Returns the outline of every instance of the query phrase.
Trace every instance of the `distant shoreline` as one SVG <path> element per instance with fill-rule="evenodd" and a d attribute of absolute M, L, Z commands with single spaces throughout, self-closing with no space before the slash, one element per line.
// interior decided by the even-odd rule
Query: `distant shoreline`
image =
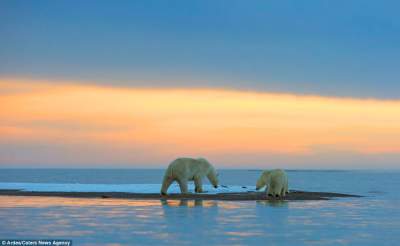
<path fill-rule="evenodd" d="M 292 190 L 288 193 L 284 199 L 271 197 L 267 197 L 265 192 L 251 192 L 229 193 L 207 194 L 197 194 L 193 193 L 185 194 L 171 194 L 164 196 L 157 193 L 138 193 L 116 192 L 51 192 L 35 191 L 13 190 L 4 190 L 0 190 L 0 196 L 29 196 L 52 197 L 84 198 L 101 198 L 106 199 L 110 198 L 123 199 L 148 200 L 214 200 L 237 201 L 255 201 L 259 200 L 282 201 L 280 200 L 289 201 L 323 200 L 329 200 L 333 198 L 348 198 L 363 197 L 358 195 L 326 192 L 312 192 Z"/>

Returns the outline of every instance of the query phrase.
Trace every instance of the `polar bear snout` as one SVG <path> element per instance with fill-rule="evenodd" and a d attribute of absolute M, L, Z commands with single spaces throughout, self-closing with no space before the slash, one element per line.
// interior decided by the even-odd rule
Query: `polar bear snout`
<path fill-rule="evenodd" d="M 212 168 L 207 175 L 207 177 L 212 185 L 213 185 L 214 188 L 217 188 L 218 186 L 219 181 L 218 180 L 218 175 L 214 169 Z"/>

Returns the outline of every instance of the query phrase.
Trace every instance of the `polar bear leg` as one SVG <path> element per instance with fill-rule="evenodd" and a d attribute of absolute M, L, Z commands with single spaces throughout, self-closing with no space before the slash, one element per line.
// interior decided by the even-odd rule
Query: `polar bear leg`
<path fill-rule="evenodd" d="M 170 185 L 171 185 L 174 180 L 173 178 L 169 177 L 164 177 L 162 186 L 161 191 L 161 193 L 162 195 L 166 195 L 168 189 Z"/>
<path fill-rule="evenodd" d="M 270 196 L 274 196 L 274 194 L 273 190 L 271 186 L 268 186 L 266 189 L 267 195 Z"/>
<path fill-rule="evenodd" d="M 268 193 L 268 196 L 274 197 L 278 197 L 279 195 L 279 193 L 274 190 L 270 190 Z"/>
<path fill-rule="evenodd" d="M 289 193 L 288 184 L 288 180 L 286 177 L 285 188 L 285 193 L 288 194 Z"/>
<path fill-rule="evenodd" d="M 285 186 L 282 186 L 280 194 L 281 197 L 285 197 L 286 193 L 285 188 Z"/>
<path fill-rule="evenodd" d="M 180 187 L 181 193 L 188 193 L 188 184 L 187 180 L 179 179 L 177 179 L 177 181 Z"/>
<path fill-rule="evenodd" d="M 275 183 L 268 189 L 268 196 L 277 197 L 278 197 L 282 194 L 281 193 L 283 186 Z"/>
<path fill-rule="evenodd" d="M 277 185 L 274 191 L 275 197 L 280 197 L 281 196 L 281 192 L 283 187 L 283 185 Z"/>
<path fill-rule="evenodd" d="M 195 188 L 195 192 L 197 193 L 201 193 L 203 192 L 202 187 L 202 181 L 201 177 L 195 176 L 194 178 Z"/>

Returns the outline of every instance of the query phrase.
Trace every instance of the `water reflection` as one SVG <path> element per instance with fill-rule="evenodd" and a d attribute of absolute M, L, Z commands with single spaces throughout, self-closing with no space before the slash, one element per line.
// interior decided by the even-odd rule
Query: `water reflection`
<path fill-rule="evenodd" d="M 138 207 L 159 206 L 159 202 L 156 200 L 138 200 L 120 199 L 106 198 L 108 199 L 100 198 L 83 198 L 49 197 L 43 197 L 21 196 L 0 196 L 0 208 L 27 207 L 31 207 L 42 208 L 56 206 L 80 207 L 101 206 L 129 206 Z"/>
<path fill-rule="evenodd" d="M 256 205 L 261 205 L 275 207 L 287 207 L 288 205 L 288 201 L 282 200 L 259 200 L 255 202 L 258 204 Z"/>
<path fill-rule="evenodd" d="M 209 207 L 218 206 L 218 202 L 216 201 L 211 201 L 205 200 L 207 201 L 195 199 L 196 200 L 189 200 L 185 199 L 177 200 L 162 199 L 161 201 L 161 205 L 165 206 L 174 207 L 178 207 L 182 206 L 187 207 L 194 207 L 198 206 L 205 207 Z"/>
<path fill-rule="evenodd" d="M 345 243 L 351 245 L 395 245 L 400 238 L 396 233 L 400 225 L 400 213 L 398 202 L 369 199 L 344 199 L 328 201 L 303 201 L 289 202 L 280 200 L 270 201 L 225 201 L 179 200 L 142 200 L 30 197 L 8 197 L 0 196 L 0 237 L 42 238 L 57 237 L 71 239 L 78 245 L 135 245 L 155 244 L 160 245 L 194 244 L 223 245 L 237 244 L 242 245 L 252 244 L 257 245 L 269 242 L 273 245 L 336 244 Z"/>

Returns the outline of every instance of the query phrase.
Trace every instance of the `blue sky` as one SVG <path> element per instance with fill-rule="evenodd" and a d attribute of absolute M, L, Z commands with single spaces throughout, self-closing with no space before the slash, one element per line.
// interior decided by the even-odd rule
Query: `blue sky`
<path fill-rule="evenodd" d="M 75 80 L 122 86 L 212 87 L 237 88 L 242 89 L 351 97 L 400 98 L 400 72 L 399 68 L 400 46 L 400 3 L 396 1 L 322 1 L 124 1 L 4 1 L 0 1 L 0 77 L 14 77 Z"/>
<path fill-rule="evenodd" d="M 398 1 L 345 0 L 269 1 L 205 1 L 156 1 L 152 0 L 108 1 L 39 0 L 35 1 L 1 0 L 0 8 L 0 165 L 17 166 L 83 166 L 98 165 L 143 166 L 167 163 L 178 156 L 202 156 L 226 166 L 335 167 L 353 168 L 358 167 L 398 167 L 400 156 L 400 18 Z M 173 87 L 177 90 L 165 90 L 157 87 Z"/>

